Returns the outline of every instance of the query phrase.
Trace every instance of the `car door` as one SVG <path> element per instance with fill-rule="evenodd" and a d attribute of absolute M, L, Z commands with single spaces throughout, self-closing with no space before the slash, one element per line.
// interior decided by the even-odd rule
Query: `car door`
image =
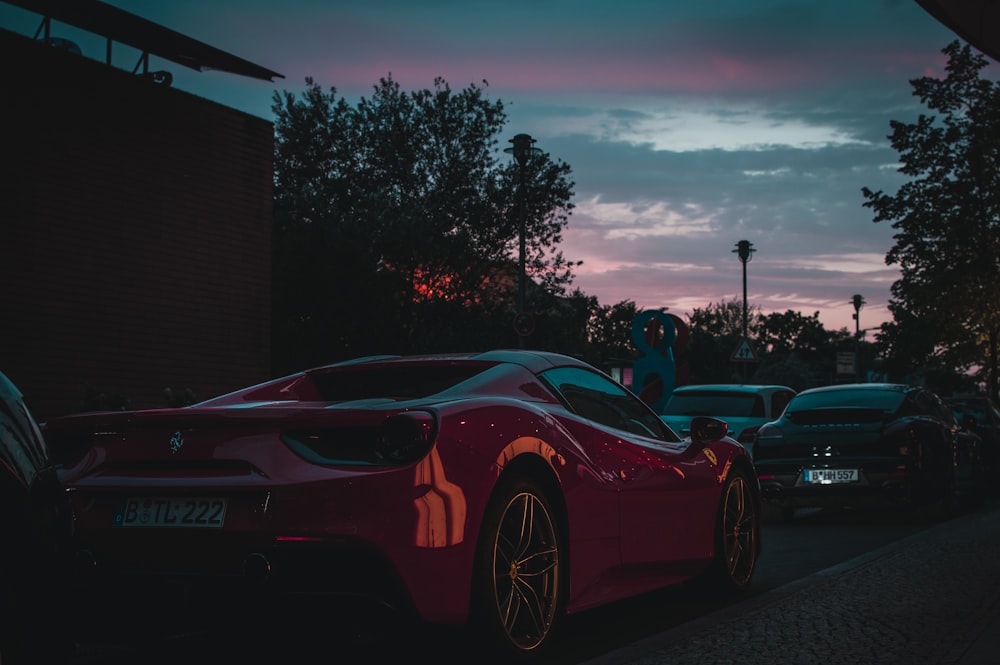
<path fill-rule="evenodd" d="M 702 558 L 710 552 L 715 509 L 714 497 L 718 484 L 717 471 L 692 449 L 689 440 L 678 440 L 653 411 L 627 390 L 602 375 L 578 368 L 558 368 L 542 375 L 576 413 L 592 420 L 611 435 L 594 434 L 592 456 L 601 467 L 615 477 L 618 494 L 621 557 L 624 564 L 629 565 Z"/>

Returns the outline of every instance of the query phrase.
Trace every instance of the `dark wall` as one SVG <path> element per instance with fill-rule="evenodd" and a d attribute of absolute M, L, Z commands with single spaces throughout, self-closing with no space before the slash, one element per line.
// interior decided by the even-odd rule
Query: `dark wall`
<path fill-rule="evenodd" d="M 126 399 L 131 409 L 165 406 L 164 389 L 189 390 L 200 400 L 269 378 L 270 254 L 272 203 L 273 125 L 269 122 L 84 57 L 0 29 L 0 61 L 6 62 L 0 97 L 0 369 L 17 384 L 39 420 L 91 408 L 98 393 L 109 395 L 113 407 Z"/>

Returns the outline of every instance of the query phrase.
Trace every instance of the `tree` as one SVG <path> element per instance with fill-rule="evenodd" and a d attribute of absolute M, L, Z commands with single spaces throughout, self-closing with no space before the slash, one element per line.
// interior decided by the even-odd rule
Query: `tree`
<path fill-rule="evenodd" d="M 743 372 L 747 368 L 738 368 L 730 357 L 743 338 L 743 302 L 734 299 L 710 304 L 704 308 L 694 308 L 688 318 L 690 334 L 689 349 L 684 359 L 689 365 L 689 382 L 693 384 L 743 382 Z M 760 307 L 748 306 L 747 316 L 749 330 L 756 330 L 760 317 Z"/>
<path fill-rule="evenodd" d="M 275 92 L 272 108 L 275 115 L 274 352 L 276 373 L 362 354 L 472 349 L 516 345 L 512 323 L 517 276 L 512 254 L 516 255 L 520 221 L 515 195 L 518 171 L 512 161 L 500 153 L 497 136 L 507 120 L 502 101 L 489 101 L 478 85 L 454 93 L 443 79 L 435 79 L 434 89 L 406 93 L 390 78 L 381 78 L 372 95 L 352 106 L 332 88 L 325 92 L 309 78 L 301 95 Z M 575 267 L 556 248 L 573 206 L 569 166 L 542 153 L 531 160 L 526 170 L 526 271 L 530 278 L 529 309 L 549 296 L 563 294 Z"/>
<path fill-rule="evenodd" d="M 742 339 L 742 303 L 735 299 L 694 309 L 689 317 L 690 341 L 688 352 L 681 357 L 689 366 L 690 383 L 717 383 L 748 382 L 756 384 L 771 383 L 785 385 L 798 390 L 836 382 L 836 355 L 839 350 L 854 350 L 854 335 L 845 328 L 835 331 L 827 331 L 819 320 L 818 311 L 808 317 L 793 311 L 762 314 L 759 307 L 749 307 L 748 320 L 751 341 L 758 356 L 757 361 L 741 368 L 730 358 Z M 861 354 L 871 366 L 875 353 L 874 344 L 861 344 Z"/>
<path fill-rule="evenodd" d="M 798 312 L 788 310 L 783 313 L 777 312 L 760 316 L 755 331 L 761 351 L 761 360 L 753 379 L 759 383 L 778 383 L 799 390 L 836 381 L 836 355 L 839 350 L 855 351 L 854 334 L 843 328 L 837 331 L 827 331 L 820 321 L 818 311 L 808 317 Z M 875 356 L 867 343 L 863 348 L 859 348 L 861 357 Z"/>
<path fill-rule="evenodd" d="M 588 323 L 587 337 L 593 349 L 595 364 L 613 361 L 634 360 L 640 355 L 632 341 L 632 328 L 633 322 L 640 312 L 634 301 L 626 300 L 610 306 L 596 304 Z"/>
<path fill-rule="evenodd" d="M 755 329 L 758 346 L 771 353 L 787 353 L 793 350 L 818 350 L 829 344 L 830 338 L 829 334 L 819 320 L 819 311 L 815 312 L 811 317 L 807 317 L 798 312 L 788 310 L 783 313 L 776 312 L 766 315 L 759 316 Z"/>
<path fill-rule="evenodd" d="M 983 368 L 991 396 L 998 398 L 997 350 L 1000 333 L 1000 292 L 994 287 L 1000 270 L 1000 84 L 981 78 L 980 71 L 988 64 L 985 57 L 955 40 L 942 51 L 948 56 L 945 78 L 922 77 L 910 81 L 914 95 L 936 115 L 921 114 L 915 123 L 891 121 L 890 145 L 899 153 L 901 173 L 911 178 L 893 195 L 863 187 L 864 205 L 874 211 L 874 222 L 891 221 L 896 243 L 885 256 L 887 265 L 899 264 L 902 277 L 892 285 L 889 307 L 895 323 L 884 335 L 892 356 L 910 358 L 913 367 L 949 367 L 960 373 L 977 366 Z"/>
<path fill-rule="evenodd" d="M 696 329 L 710 335 L 722 337 L 733 337 L 738 341 L 743 336 L 742 303 L 736 299 L 716 303 L 710 303 L 704 308 L 694 308 L 689 318 L 689 323 L 692 330 Z M 760 315 L 760 308 L 749 304 L 748 309 L 748 322 L 751 329 L 756 326 Z"/>

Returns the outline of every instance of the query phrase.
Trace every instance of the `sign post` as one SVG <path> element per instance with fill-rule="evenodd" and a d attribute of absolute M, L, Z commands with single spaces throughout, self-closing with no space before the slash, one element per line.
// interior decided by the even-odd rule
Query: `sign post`
<path fill-rule="evenodd" d="M 522 349 L 523 347 L 523 338 L 529 336 L 534 332 L 535 326 L 534 318 L 529 312 L 520 312 L 514 317 L 513 325 L 515 330 L 522 342 Z"/>
<path fill-rule="evenodd" d="M 837 372 L 838 375 L 856 375 L 856 356 L 854 352 L 837 352 L 836 362 Z"/>
<path fill-rule="evenodd" d="M 757 362 L 758 360 L 757 356 L 748 338 L 744 337 L 732 354 L 730 358 L 732 361 L 739 362 Z"/>

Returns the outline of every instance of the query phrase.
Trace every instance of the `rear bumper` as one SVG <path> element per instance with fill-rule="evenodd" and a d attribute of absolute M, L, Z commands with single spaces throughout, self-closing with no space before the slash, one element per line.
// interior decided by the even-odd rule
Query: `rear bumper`
<path fill-rule="evenodd" d="M 909 505 L 920 501 L 927 494 L 905 482 L 888 482 L 879 486 L 868 486 L 826 487 L 821 490 L 797 487 L 788 487 L 776 482 L 761 482 L 762 497 L 765 502 L 779 504 L 790 507 L 833 507 L 871 505 Z"/>
<path fill-rule="evenodd" d="M 376 620 L 388 616 L 413 616 L 412 602 L 394 568 L 376 552 L 349 541 L 320 543 L 278 543 L 263 547 L 243 546 L 222 549 L 227 555 L 216 554 L 210 565 L 196 565 L 198 550 L 172 560 L 162 551 L 149 551 L 149 556 L 116 557 L 107 550 L 84 548 L 78 553 L 79 571 L 75 585 L 80 598 L 98 599 L 98 605 L 82 619 L 80 629 L 83 634 L 135 635 L 170 634 L 215 627 L 247 625 L 267 616 L 266 623 L 293 622 L 320 617 Z"/>
<path fill-rule="evenodd" d="M 903 464 L 883 463 L 866 465 L 855 462 L 840 463 L 836 467 L 816 465 L 786 465 L 759 464 L 757 470 L 763 501 L 790 507 L 824 507 L 866 505 L 906 505 L 932 499 L 941 492 L 926 474 L 915 468 Z M 849 468 L 858 470 L 858 479 L 851 482 L 823 484 L 804 481 L 804 470 L 808 468 Z"/>

